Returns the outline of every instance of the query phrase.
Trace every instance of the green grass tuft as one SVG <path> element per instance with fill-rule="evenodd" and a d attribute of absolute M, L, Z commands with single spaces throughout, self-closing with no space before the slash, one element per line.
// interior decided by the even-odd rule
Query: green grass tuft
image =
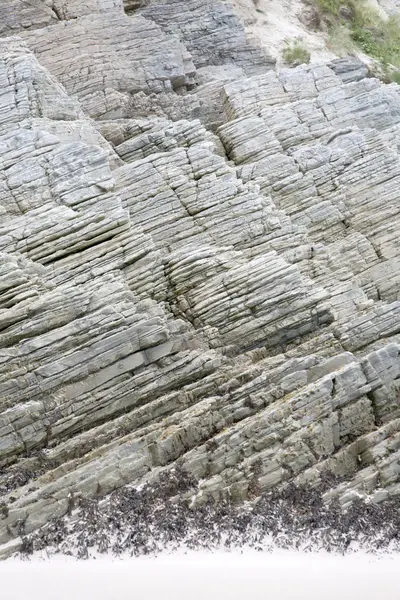
<path fill-rule="evenodd" d="M 344 4 L 338 0 L 315 0 L 316 7 L 323 13 L 328 15 L 339 16 L 340 7 Z"/>
<path fill-rule="evenodd" d="M 282 52 L 282 56 L 285 63 L 292 66 L 297 66 L 303 64 L 309 64 L 311 56 L 309 51 L 305 46 L 301 38 L 296 38 L 291 41 L 285 40 L 286 46 Z"/>
<path fill-rule="evenodd" d="M 393 70 L 389 75 L 391 83 L 392 82 L 394 82 L 400 85 L 400 71 L 398 70 Z"/>

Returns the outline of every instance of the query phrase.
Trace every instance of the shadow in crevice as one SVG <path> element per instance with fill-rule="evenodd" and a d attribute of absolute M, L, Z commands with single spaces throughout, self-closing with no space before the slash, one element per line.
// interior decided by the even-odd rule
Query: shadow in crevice
<path fill-rule="evenodd" d="M 124 8 L 124 10 L 127 15 L 131 15 L 135 13 L 138 9 L 143 8 L 149 4 L 151 0 L 123 0 Z"/>

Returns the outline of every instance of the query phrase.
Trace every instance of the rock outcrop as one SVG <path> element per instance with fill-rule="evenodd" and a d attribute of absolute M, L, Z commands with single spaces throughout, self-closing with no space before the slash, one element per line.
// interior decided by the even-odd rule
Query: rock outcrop
<path fill-rule="evenodd" d="M 400 494 L 400 202 L 400 87 L 370 78 L 365 67 L 353 58 L 274 72 L 274 61 L 246 37 L 239 21 L 227 4 L 216 2 L 151 1 L 122 3 L 116 0 L 19 2 L 7 0 L 0 9 L 0 151 L 0 492 L 1 496 L 0 543 L 14 549 L 21 538 L 68 512 L 71 495 L 101 498 L 123 486 L 151 481 L 178 465 L 201 480 L 193 502 L 199 505 L 209 498 L 249 499 L 256 465 L 258 493 L 293 482 L 316 488 L 327 471 L 341 481 L 323 493 L 347 506 L 355 494 L 370 496 L 377 504 Z"/>

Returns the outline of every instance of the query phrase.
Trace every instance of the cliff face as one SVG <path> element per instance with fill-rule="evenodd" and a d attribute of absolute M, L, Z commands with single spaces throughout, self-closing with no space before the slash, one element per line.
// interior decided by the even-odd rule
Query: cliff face
<path fill-rule="evenodd" d="M 245 36 L 243 26 L 228 5 L 215 1 L 177 0 L 141 2 L 53 0 L 31 3 L 9 0 L 0 5 L 0 162 L 0 492 L 1 496 L 0 545 L 67 513 L 71 494 L 100 498 L 127 484 L 149 481 L 179 465 L 201 480 L 195 503 L 210 497 L 246 499 L 257 463 L 258 493 L 291 481 L 317 487 L 323 472 L 332 472 L 344 481 L 325 493 L 346 505 L 355 490 L 380 502 L 400 494 L 400 425 L 400 198 L 400 88 L 368 77 L 367 69 L 354 58 L 275 72 L 273 59 Z"/>

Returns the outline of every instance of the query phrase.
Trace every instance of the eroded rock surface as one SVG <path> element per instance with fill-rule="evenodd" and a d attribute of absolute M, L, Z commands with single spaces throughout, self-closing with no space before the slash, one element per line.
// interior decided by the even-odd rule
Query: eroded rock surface
<path fill-rule="evenodd" d="M 398 498 L 400 490 L 400 309 L 399 182 L 400 87 L 369 78 L 365 67 L 351 59 L 275 72 L 272 61 L 249 40 L 228 6 L 217 2 L 125 2 L 104 0 L 82 3 L 55 0 L 28 4 L 8 1 L 1 7 L 0 78 L 0 488 L 1 499 L 0 544 L 19 544 L 20 538 L 70 511 L 70 497 L 102 498 L 127 485 L 151 481 L 179 465 L 200 481 L 192 502 L 199 506 L 210 498 L 244 500 L 290 482 L 317 488 L 327 472 L 336 477 L 324 496 L 348 506 L 355 494 L 368 495 L 377 503 Z M 201 33 L 199 14 L 213 22 Z"/>

